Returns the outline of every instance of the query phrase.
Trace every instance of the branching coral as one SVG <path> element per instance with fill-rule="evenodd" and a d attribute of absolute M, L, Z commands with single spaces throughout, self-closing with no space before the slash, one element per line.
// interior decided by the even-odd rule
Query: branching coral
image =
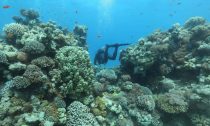
<path fill-rule="evenodd" d="M 10 23 L 12 24 L 8 24 L 4 26 L 3 30 L 6 34 L 7 41 L 11 42 L 16 40 L 16 39 L 21 37 L 24 33 L 26 30 L 27 32 L 27 27 L 23 25 L 16 23 Z"/>
<path fill-rule="evenodd" d="M 66 46 L 57 51 L 56 58 L 59 62 L 59 67 L 62 73 L 61 74 L 63 79 L 63 83 L 61 87 L 60 87 L 62 90 L 64 94 L 70 94 L 74 96 L 78 96 L 82 93 L 89 93 L 92 86 L 93 75 L 94 77 L 92 66 L 91 67 L 89 56 L 87 51 L 83 50 L 84 49 L 80 47 Z"/>

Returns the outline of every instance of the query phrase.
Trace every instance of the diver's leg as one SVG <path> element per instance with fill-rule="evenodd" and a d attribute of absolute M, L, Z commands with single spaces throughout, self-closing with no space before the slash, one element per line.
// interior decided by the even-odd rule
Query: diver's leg
<path fill-rule="evenodd" d="M 108 59 L 115 60 L 117 55 L 118 50 L 118 46 L 115 46 L 115 49 L 112 56 L 108 55 Z"/>

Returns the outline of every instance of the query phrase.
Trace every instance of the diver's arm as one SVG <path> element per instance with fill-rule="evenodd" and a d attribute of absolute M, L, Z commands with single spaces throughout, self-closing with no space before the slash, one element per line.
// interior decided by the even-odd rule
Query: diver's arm
<path fill-rule="evenodd" d="M 121 44 L 118 44 L 118 46 L 126 46 L 132 44 L 130 43 L 125 43 Z"/>
<path fill-rule="evenodd" d="M 112 47 L 116 47 L 129 45 L 132 43 L 122 43 L 124 44 L 114 43 L 116 44 L 107 45 L 109 44 L 105 45 L 108 47 L 106 48 Z"/>

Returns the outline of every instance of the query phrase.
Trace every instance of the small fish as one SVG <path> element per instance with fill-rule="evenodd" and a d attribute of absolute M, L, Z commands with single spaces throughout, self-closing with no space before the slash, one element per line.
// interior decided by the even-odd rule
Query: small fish
<path fill-rule="evenodd" d="M 78 11 L 76 9 L 75 14 L 78 14 Z"/>
<path fill-rule="evenodd" d="M 183 3 L 179 2 L 178 1 L 177 5 L 181 5 Z"/>
<path fill-rule="evenodd" d="M 171 13 L 170 12 L 169 16 L 172 17 L 175 15 Z"/>
<path fill-rule="evenodd" d="M 1 8 L 7 9 L 11 7 L 12 6 L 6 5 L 5 5 Z"/>
<path fill-rule="evenodd" d="M 102 37 L 102 35 L 98 35 L 96 36 L 98 39 Z"/>
<path fill-rule="evenodd" d="M 76 24 L 78 24 L 78 21 L 73 22 Z"/>
<path fill-rule="evenodd" d="M 140 12 L 139 15 L 143 15 L 143 12 Z"/>

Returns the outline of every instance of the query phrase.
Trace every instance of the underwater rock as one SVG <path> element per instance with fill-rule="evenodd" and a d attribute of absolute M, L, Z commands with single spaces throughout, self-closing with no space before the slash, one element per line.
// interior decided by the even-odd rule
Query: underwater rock
<path fill-rule="evenodd" d="M 75 101 L 69 105 L 67 109 L 67 124 L 65 125 L 70 126 L 99 126 L 99 125 L 94 116 L 91 112 L 90 114 L 90 109 L 86 106 L 81 103 L 82 102 Z"/>

